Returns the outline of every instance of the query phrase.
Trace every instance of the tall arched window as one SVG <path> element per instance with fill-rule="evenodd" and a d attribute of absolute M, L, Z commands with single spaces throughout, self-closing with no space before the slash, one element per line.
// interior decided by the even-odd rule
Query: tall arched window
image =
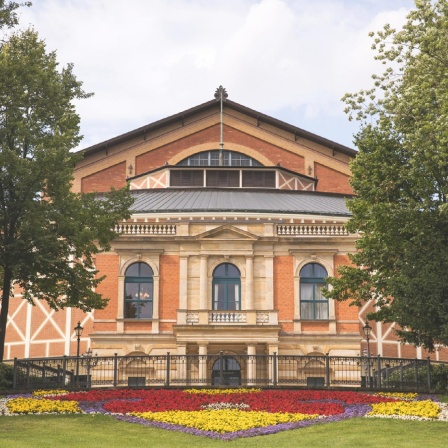
<path fill-rule="evenodd" d="M 240 295 L 241 285 L 240 272 L 237 267 L 229 263 L 223 263 L 216 267 L 213 273 L 213 280 L 212 284 L 213 288 L 213 310 L 241 310 L 241 300 Z"/>
<path fill-rule="evenodd" d="M 153 314 L 153 272 L 150 266 L 140 261 L 129 266 L 125 273 L 125 291 L 124 295 L 125 299 L 124 314 L 124 318 L 134 318 L 139 319 L 152 318 Z"/>
<path fill-rule="evenodd" d="M 328 299 L 322 295 L 322 288 L 326 287 L 325 279 L 328 275 L 326 269 L 318 263 L 309 263 L 302 268 L 300 272 L 300 292 L 301 314 L 301 319 L 311 319 L 316 320 L 329 318 L 329 312 Z"/>

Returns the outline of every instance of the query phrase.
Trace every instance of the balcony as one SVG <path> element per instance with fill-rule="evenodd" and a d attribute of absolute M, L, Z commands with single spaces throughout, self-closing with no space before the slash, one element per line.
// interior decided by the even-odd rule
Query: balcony
<path fill-rule="evenodd" d="M 278 318 L 276 310 L 227 310 L 214 311 L 206 310 L 178 310 L 177 314 L 178 318 L 178 324 L 183 325 L 278 325 Z"/>

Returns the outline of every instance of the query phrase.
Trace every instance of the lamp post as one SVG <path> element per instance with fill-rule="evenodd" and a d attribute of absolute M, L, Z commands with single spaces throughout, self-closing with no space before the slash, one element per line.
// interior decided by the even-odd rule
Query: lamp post
<path fill-rule="evenodd" d="M 87 388 L 91 388 L 91 369 L 96 367 L 97 366 L 99 361 L 98 358 L 98 354 L 96 354 L 93 358 L 93 353 L 91 348 L 89 346 L 89 348 L 85 354 L 86 355 L 81 355 L 82 360 L 81 361 L 81 365 L 86 367 L 87 376 L 86 380 L 86 384 Z"/>
<path fill-rule="evenodd" d="M 78 323 L 74 330 L 77 337 L 77 351 L 76 370 L 76 382 L 79 383 L 79 365 L 80 345 L 80 339 L 82 334 L 83 328 L 80 323 L 80 321 L 78 321 Z"/>
<path fill-rule="evenodd" d="M 363 327 L 363 331 L 366 339 L 367 345 L 367 382 L 368 386 L 366 387 L 371 387 L 370 368 L 370 336 L 372 328 L 368 323 L 367 320 L 365 324 Z"/>

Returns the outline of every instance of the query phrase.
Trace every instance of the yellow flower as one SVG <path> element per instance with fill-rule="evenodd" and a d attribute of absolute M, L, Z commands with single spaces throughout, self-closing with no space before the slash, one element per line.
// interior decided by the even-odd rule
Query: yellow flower
<path fill-rule="evenodd" d="M 7 402 L 7 407 L 10 413 L 17 414 L 26 414 L 49 413 L 82 413 L 81 409 L 76 401 L 64 401 L 33 398 L 28 398 L 18 397 Z"/>
<path fill-rule="evenodd" d="M 32 394 L 34 397 L 51 396 L 68 394 L 69 392 L 66 390 L 35 390 L 37 391 L 33 391 Z"/>
<path fill-rule="evenodd" d="M 411 400 L 415 399 L 418 395 L 417 393 L 410 393 L 390 392 L 379 392 L 374 395 L 384 397 L 397 398 L 403 400 Z"/>
<path fill-rule="evenodd" d="M 425 400 L 423 401 L 416 401 L 414 402 L 404 401 L 383 403 L 373 404 L 371 412 L 366 415 L 368 416 L 398 416 L 417 417 L 425 419 L 437 419 L 441 411 L 440 405 L 430 400 Z"/>
<path fill-rule="evenodd" d="M 272 413 L 261 411 L 243 411 L 236 409 L 226 409 L 222 410 L 184 411 L 148 412 L 130 414 L 147 420 L 180 425 L 206 431 L 222 433 L 226 433 L 249 429 L 257 427 L 264 427 L 283 423 L 296 422 L 304 420 L 315 419 L 318 415 L 313 415 L 285 413 Z"/>

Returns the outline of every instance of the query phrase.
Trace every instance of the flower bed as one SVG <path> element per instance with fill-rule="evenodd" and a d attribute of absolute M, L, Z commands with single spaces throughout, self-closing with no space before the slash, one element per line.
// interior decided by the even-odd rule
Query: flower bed
<path fill-rule="evenodd" d="M 295 413 L 294 414 L 278 412 L 274 413 L 259 411 L 247 411 L 236 409 L 224 409 L 220 410 L 180 411 L 132 413 L 130 414 L 148 420 L 179 425 L 185 427 L 189 427 L 204 431 L 210 431 L 220 433 L 228 433 L 256 428 L 262 428 L 283 423 L 298 422 L 304 420 L 309 420 L 319 418 L 318 414 L 310 415 Z"/>
<path fill-rule="evenodd" d="M 441 411 L 440 405 L 430 400 L 426 400 L 413 402 L 406 401 L 372 404 L 372 411 L 367 414 L 367 416 L 377 416 L 410 417 L 414 417 L 427 420 L 436 419 L 438 418 Z"/>
<path fill-rule="evenodd" d="M 408 418 L 426 420 L 448 420 L 445 406 L 426 397 L 420 397 L 414 394 L 380 393 L 374 395 L 360 392 L 348 391 L 302 390 L 221 389 L 189 389 L 183 390 L 161 389 L 121 389 L 119 390 L 97 390 L 69 393 L 57 390 L 49 391 L 35 391 L 32 395 L 20 396 L 11 396 L 0 402 L 0 414 L 13 415 L 36 413 L 109 413 L 124 421 L 222 439 L 229 439 L 266 434 L 354 417 Z"/>
<path fill-rule="evenodd" d="M 10 413 L 17 414 L 27 414 L 50 413 L 80 413 L 81 409 L 76 401 L 63 401 L 46 399 L 42 398 L 38 399 L 34 398 L 28 398 L 18 397 L 8 401 L 7 406 Z"/>

